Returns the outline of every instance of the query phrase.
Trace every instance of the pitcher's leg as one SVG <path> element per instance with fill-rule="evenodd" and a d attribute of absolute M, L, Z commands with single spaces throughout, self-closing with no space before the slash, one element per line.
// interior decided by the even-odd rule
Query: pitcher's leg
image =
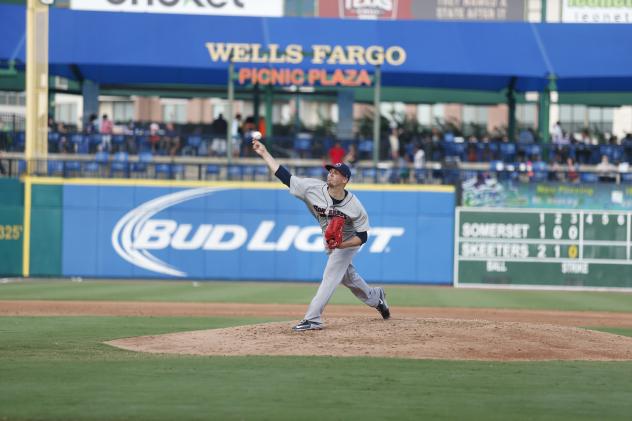
<path fill-rule="evenodd" d="M 334 292 L 337 286 L 342 280 L 358 248 L 349 248 L 347 249 L 336 249 L 330 254 L 324 271 L 323 278 L 316 294 L 312 300 L 305 315 L 304 319 L 322 324 L 321 316 L 324 309 Z"/>
<path fill-rule="evenodd" d="M 379 304 L 380 296 L 380 288 L 374 287 L 370 287 L 366 282 L 359 274 L 356 270 L 353 264 L 350 264 L 343 278 L 342 283 L 351 290 L 352 293 L 359 299 L 370 307 L 375 307 Z"/>

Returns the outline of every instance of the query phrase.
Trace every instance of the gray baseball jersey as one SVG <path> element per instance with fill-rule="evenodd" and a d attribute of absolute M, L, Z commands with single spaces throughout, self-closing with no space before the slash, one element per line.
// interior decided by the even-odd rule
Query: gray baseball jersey
<path fill-rule="evenodd" d="M 321 180 L 291 176 L 290 181 L 290 193 L 304 202 L 312 214 L 318 221 L 324 233 L 330 219 L 335 216 L 342 216 L 346 219 L 343 231 L 343 242 L 354 236 L 356 232 L 365 232 L 369 230 L 369 224 L 367 212 L 354 194 L 348 192 L 345 198 L 339 203 L 335 203 L 329 194 L 327 184 Z M 358 273 L 352 263 L 353 258 L 360 248 L 359 246 L 342 249 L 328 250 L 328 259 L 318 291 L 311 301 L 304 319 L 313 322 L 322 323 L 322 315 L 324 308 L 333 294 L 338 284 L 343 283 L 359 300 L 372 307 L 376 307 L 384 293 L 381 288 L 370 287 Z"/>
<path fill-rule="evenodd" d="M 343 241 L 347 241 L 354 236 L 356 232 L 365 232 L 369 230 L 369 225 L 368 216 L 363 206 L 353 193 L 347 192 L 346 197 L 336 205 L 327 190 L 328 186 L 325 182 L 315 179 L 292 176 L 290 180 L 290 193 L 304 202 L 307 206 L 309 210 L 316 219 L 324 232 L 331 218 L 338 216 L 344 217 L 345 221 L 343 232 Z"/>

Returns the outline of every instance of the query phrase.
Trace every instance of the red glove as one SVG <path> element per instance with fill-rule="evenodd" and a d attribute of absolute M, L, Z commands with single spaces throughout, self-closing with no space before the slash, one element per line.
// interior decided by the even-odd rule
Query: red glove
<path fill-rule="evenodd" d="M 342 243 L 343 229 L 345 221 L 344 217 L 337 216 L 332 218 L 327 227 L 325 233 L 325 240 L 328 248 L 333 249 L 337 248 Z"/>

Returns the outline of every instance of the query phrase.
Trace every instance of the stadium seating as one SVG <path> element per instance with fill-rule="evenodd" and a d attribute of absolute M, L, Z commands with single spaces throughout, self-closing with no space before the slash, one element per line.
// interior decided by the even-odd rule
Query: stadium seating
<path fill-rule="evenodd" d="M 123 173 L 124 176 L 129 176 L 129 163 L 128 161 L 129 157 L 127 152 L 118 152 L 114 154 L 112 162 L 110 168 L 111 172 L 111 176 L 117 173 Z"/>

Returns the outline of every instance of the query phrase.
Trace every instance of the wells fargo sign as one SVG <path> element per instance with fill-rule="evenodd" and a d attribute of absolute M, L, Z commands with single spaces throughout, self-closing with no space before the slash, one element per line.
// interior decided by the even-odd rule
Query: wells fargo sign
<path fill-rule="evenodd" d="M 406 51 L 400 46 L 383 47 L 375 45 L 366 47 L 355 45 L 336 45 L 314 44 L 308 53 L 304 52 L 302 45 L 292 44 L 282 47 L 276 43 L 265 46 L 255 43 L 218 43 L 208 42 L 206 46 L 212 62 L 227 62 L 251 64 L 298 65 L 306 61 L 315 66 L 324 65 L 357 66 L 353 69 L 345 68 L 330 70 L 315 67 L 307 69 L 282 67 L 250 68 L 246 67 L 238 69 L 238 83 L 243 84 L 250 83 L 264 85 L 312 85 L 335 86 L 356 86 L 371 85 L 371 79 L 367 70 L 356 68 L 359 66 L 380 66 L 386 64 L 393 66 L 400 66 L 406 61 Z"/>

